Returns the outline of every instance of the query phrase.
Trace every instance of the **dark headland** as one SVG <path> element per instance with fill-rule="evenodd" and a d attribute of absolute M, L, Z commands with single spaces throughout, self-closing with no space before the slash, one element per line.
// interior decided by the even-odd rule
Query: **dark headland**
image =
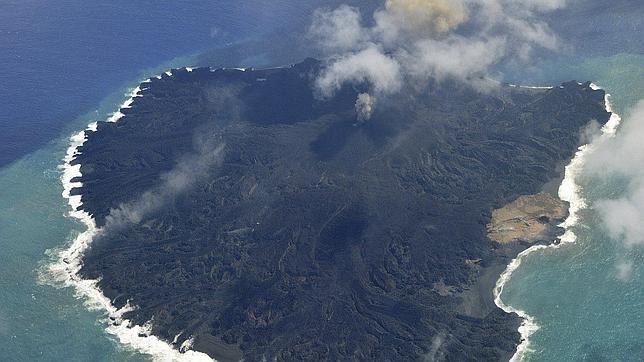
<path fill-rule="evenodd" d="M 499 243 L 486 236 L 493 212 L 523 196 L 553 191 L 580 142 L 580 130 L 592 119 L 605 123 L 610 115 L 604 110 L 604 92 L 573 81 L 548 90 L 501 86 L 482 93 L 462 84 L 447 82 L 410 85 L 397 94 L 379 100 L 370 120 L 356 124 L 355 99 L 366 88 L 359 85 L 344 86 L 331 100 L 315 97 L 312 84 L 322 65 L 312 58 L 294 66 L 269 70 L 179 69 L 141 85 L 142 91 L 118 123 L 99 122 L 74 162 L 81 164 L 83 186 L 73 191 L 82 195 L 83 209 L 94 216 L 99 227 L 108 225 L 85 256 L 81 276 L 100 279 L 100 287 L 118 308 L 128 302 L 139 307 L 125 316 L 138 324 L 152 320 L 153 333 L 170 342 L 177 336 L 176 347 L 193 335 L 195 348 L 219 360 L 411 360 L 427 358 L 455 360 L 508 360 L 520 341 L 518 317 L 495 307 L 492 291 L 494 283 L 509 261 L 536 240 Z M 538 214 L 534 217 L 549 228 L 537 227 L 544 242 L 552 242 L 556 222 Z"/>

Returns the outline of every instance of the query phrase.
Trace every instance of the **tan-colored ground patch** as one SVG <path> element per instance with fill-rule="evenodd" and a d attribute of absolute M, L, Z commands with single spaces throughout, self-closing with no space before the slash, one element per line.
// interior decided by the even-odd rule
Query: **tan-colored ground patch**
<path fill-rule="evenodd" d="M 552 220 L 563 220 L 567 215 L 567 203 L 552 195 L 547 193 L 537 193 L 539 194 L 522 196 L 501 208 L 493 211 L 491 223 L 487 225 L 488 237 L 500 243 L 506 243 L 519 240 L 532 241 L 538 241 L 550 227 Z"/>
<path fill-rule="evenodd" d="M 446 285 L 442 279 L 440 281 L 433 283 L 433 288 L 431 288 L 441 296 L 448 296 L 453 294 L 456 290 L 457 289 L 453 286 Z"/>

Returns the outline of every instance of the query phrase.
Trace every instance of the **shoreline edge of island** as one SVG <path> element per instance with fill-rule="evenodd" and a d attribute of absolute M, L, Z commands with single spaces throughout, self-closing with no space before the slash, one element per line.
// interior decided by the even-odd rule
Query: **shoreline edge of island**
<path fill-rule="evenodd" d="M 531 351 L 529 337 L 540 328 L 533 317 L 525 311 L 506 304 L 501 297 L 505 285 L 511 278 L 513 273 L 521 264 L 523 258 L 536 251 L 549 248 L 558 249 L 560 246 L 576 242 L 576 236 L 572 228 L 576 226 L 578 221 L 578 212 L 587 206 L 585 201 L 580 192 L 580 186 L 575 182 L 584 165 L 585 157 L 594 150 L 594 141 L 579 146 L 569 164 L 565 166 L 564 177 L 558 189 L 558 198 L 569 203 L 568 216 L 559 226 L 565 229 L 564 234 L 558 237 L 558 242 L 547 244 L 536 244 L 520 252 L 507 266 L 498 279 L 493 291 L 495 304 L 505 312 L 516 314 L 523 320 L 518 330 L 521 335 L 521 341 L 510 361 L 515 362 L 522 361 L 525 353 Z M 605 93 L 604 101 L 605 109 L 610 115 L 610 119 L 601 127 L 601 133 L 598 138 L 610 138 L 614 136 L 621 122 L 621 117 L 614 112 L 609 93 Z M 590 89 L 597 90 L 602 89 L 597 85 L 591 82 Z"/>
<path fill-rule="evenodd" d="M 170 361 L 214 361 L 206 353 L 191 350 L 192 342 L 191 338 L 186 339 L 177 349 L 169 343 L 151 334 L 151 321 L 142 325 L 132 325 L 130 321 L 122 318 L 124 314 L 137 308 L 127 303 L 124 307 L 117 309 L 98 286 L 99 280 L 82 279 L 78 274 L 82 265 L 82 257 L 95 236 L 99 232 L 94 219 L 90 214 L 81 209 L 82 203 L 82 195 L 71 195 L 72 188 L 82 187 L 82 183 L 74 180 L 82 176 L 80 169 L 81 164 L 71 164 L 79 154 L 78 148 L 87 140 L 86 131 L 97 131 L 97 121 L 93 121 L 84 129 L 70 137 L 69 146 L 60 168 L 62 172 L 61 179 L 63 187 L 62 197 L 66 199 L 71 209 L 66 216 L 78 220 L 87 228 L 74 237 L 71 243 L 56 251 L 54 258 L 47 266 L 47 272 L 56 284 L 66 287 L 73 287 L 76 297 L 83 300 L 84 305 L 90 310 L 104 311 L 106 318 L 100 322 L 106 323 L 106 332 L 116 337 L 121 344 L 129 347 L 136 351 L 149 355 L 155 360 Z M 135 98 L 141 97 L 142 86 L 149 82 L 151 78 L 143 81 L 127 95 L 127 98 L 105 122 L 116 122 L 124 116 L 123 109 L 130 108 Z M 172 76 L 171 70 L 164 72 L 167 76 Z M 176 341 L 181 334 L 174 337 Z M 186 67 L 189 72 L 193 69 Z"/>
<path fill-rule="evenodd" d="M 123 314 L 137 308 L 128 303 L 119 310 L 115 307 L 98 286 L 99 280 L 82 279 L 78 274 L 82 264 L 82 256 L 99 231 L 92 216 L 82 209 L 82 195 L 71 195 L 72 189 L 81 187 L 82 183 L 74 180 L 82 176 L 80 169 L 81 164 L 71 164 L 79 154 L 78 148 L 84 144 L 87 138 L 86 131 L 97 131 L 97 121 L 93 121 L 83 130 L 71 136 L 63 164 L 59 167 L 62 171 L 61 180 L 63 187 L 62 195 L 66 200 L 71 209 L 66 216 L 76 219 L 86 226 L 86 230 L 75 236 L 72 242 L 57 250 L 51 262 L 47 266 L 48 273 L 58 285 L 74 288 L 76 297 L 80 298 L 88 309 L 104 311 L 107 316 L 103 321 L 106 325 L 106 332 L 117 337 L 119 342 L 137 351 L 152 356 L 155 360 L 172 361 L 214 361 L 207 354 L 190 349 L 192 339 L 188 338 L 177 348 L 173 345 L 182 334 L 176 335 L 172 344 L 151 334 L 151 321 L 141 325 L 134 325 L 128 320 L 123 320 Z M 569 202 L 569 216 L 560 226 L 566 230 L 559 238 L 560 243 L 542 244 L 534 245 L 519 253 L 506 267 L 498 279 L 493 289 L 494 303 L 506 313 L 516 314 L 523 320 L 518 330 L 521 335 L 521 341 L 510 361 L 520 361 L 526 352 L 530 351 L 529 337 L 540 328 L 533 318 L 524 311 L 505 304 L 501 298 L 504 286 L 511 278 L 512 274 L 521 264 L 522 258 L 535 251 L 547 248 L 557 248 L 562 245 L 575 242 L 576 237 L 571 228 L 577 224 L 577 212 L 586 206 L 576 181 L 576 177 L 583 166 L 585 156 L 592 150 L 593 142 L 580 146 L 569 163 L 565 168 L 564 177 L 557 194 L 561 200 Z M 620 115 L 614 113 L 610 101 L 610 94 L 606 93 L 604 100 L 606 111 L 611 113 L 610 119 L 603 125 L 600 137 L 613 137 L 621 120 Z M 116 122 L 125 115 L 120 110 L 129 108 L 137 97 L 141 97 L 142 86 L 151 81 L 151 77 L 141 83 L 129 93 L 128 97 L 105 122 Z M 590 86 L 594 91 L 601 88 L 591 82 Z M 165 72 L 165 74 L 172 77 L 172 69 Z M 508 85 L 513 87 L 532 88 L 527 86 Z M 553 87 L 534 87 L 540 89 Z M 184 67 L 190 72 L 192 68 Z"/>

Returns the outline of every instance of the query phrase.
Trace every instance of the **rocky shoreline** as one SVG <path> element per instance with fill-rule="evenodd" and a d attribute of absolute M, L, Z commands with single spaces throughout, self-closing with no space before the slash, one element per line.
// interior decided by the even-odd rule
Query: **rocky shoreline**
<path fill-rule="evenodd" d="M 71 191 L 82 198 L 82 206 L 106 232 L 95 238 L 79 273 L 85 278 L 100 279 L 99 286 L 118 308 L 128 302 L 139 307 L 123 316 L 139 324 L 150 321 L 152 333 L 178 345 L 193 337 L 193 348 L 219 360 L 274 358 L 281 359 L 410 359 L 428 355 L 457 359 L 510 359 L 519 341 L 517 317 L 506 314 L 494 304 L 493 286 L 509 261 L 528 245 L 515 235 L 502 239 L 515 240 L 502 246 L 488 238 L 486 227 L 495 216 L 492 210 L 541 192 L 547 183 L 561 177 L 562 166 L 571 158 L 579 142 L 579 130 L 593 118 L 603 124 L 610 116 L 603 108 L 604 91 L 591 89 L 588 83 L 569 82 L 549 90 L 501 86 L 487 94 L 447 81 L 409 88 L 379 104 L 370 121 L 355 125 L 354 99 L 367 86 L 344 87 L 333 99 L 319 100 L 310 85 L 322 65 L 311 59 L 291 67 L 267 70 L 241 70 L 179 69 L 148 82 L 117 124 L 99 122 L 96 131 L 87 131 L 87 139 L 73 163 L 80 165 L 82 187 Z M 532 226 L 551 224 L 561 215 L 545 216 L 537 210 Z M 552 236 L 543 227 L 530 242 Z M 210 159 L 217 146 L 224 149 L 220 159 Z"/>
<path fill-rule="evenodd" d="M 492 220 L 487 226 L 489 238 L 499 243 L 504 244 L 515 242 L 522 242 L 534 243 L 540 241 L 553 241 L 564 232 L 559 226 L 568 215 L 568 203 L 549 193 L 541 192 L 537 194 L 521 196 L 512 202 L 499 209 L 495 209 L 492 214 Z"/>

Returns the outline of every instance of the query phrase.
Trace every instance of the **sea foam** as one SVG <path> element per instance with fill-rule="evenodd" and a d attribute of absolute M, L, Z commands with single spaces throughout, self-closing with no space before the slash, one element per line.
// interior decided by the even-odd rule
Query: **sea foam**
<path fill-rule="evenodd" d="M 67 200 L 71 210 L 68 215 L 80 221 L 86 226 L 86 230 L 77 235 L 67 247 L 56 252 L 51 263 L 47 267 L 47 271 L 57 285 L 74 287 L 77 296 L 83 299 L 86 306 L 91 309 L 104 311 L 106 315 L 105 321 L 107 332 L 113 335 L 124 345 L 151 356 L 158 361 L 213 361 L 210 357 L 203 353 L 190 350 L 193 341 L 192 336 L 183 342 L 179 349 L 175 349 L 171 344 L 151 334 L 151 321 L 141 326 L 123 318 L 124 313 L 137 309 L 128 303 L 118 310 L 98 287 L 99 280 L 84 279 L 80 277 L 79 272 L 82 266 L 82 258 L 95 236 L 99 231 L 93 218 L 90 214 L 80 209 L 82 205 L 81 195 L 71 195 L 71 190 L 82 186 L 82 182 L 72 182 L 74 178 L 82 176 L 80 164 L 71 164 L 79 153 L 79 149 L 86 141 L 86 130 L 97 131 L 97 122 L 91 122 L 86 129 L 72 136 L 64 160 L 61 179 L 63 186 L 62 196 Z M 117 122 L 124 116 L 123 109 L 130 108 L 137 97 L 142 97 L 140 87 L 151 81 L 148 79 L 130 93 L 126 101 L 105 121 L 110 122 Z M 173 72 L 169 71 L 165 73 L 171 76 Z"/>
<path fill-rule="evenodd" d="M 610 99 L 610 94 L 606 93 L 604 101 L 606 111 L 611 113 L 609 120 L 603 125 L 600 137 L 589 144 L 580 146 L 569 164 L 565 167 L 564 178 L 558 190 L 558 195 L 560 199 L 569 203 L 569 215 L 564 222 L 559 225 L 565 229 L 565 233 L 558 238 L 560 242 L 547 245 L 534 245 L 518 254 L 516 258 L 511 261 L 505 270 L 500 276 L 494 288 L 495 304 L 507 313 L 517 313 L 523 320 L 518 330 L 522 339 L 510 361 L 521 361 L 527 352 L 531 352 L 529 337 L 540 328 L 534 317 L 519 309 L 504 303 L 501 297 L 505 285 L 511 278 L 512 274 L 521 264 L 523 258 L 530 253 L 547 248 L 558 248 L 569 243 L 573 243 L 577 240 L 573 228 L 577 225 L 580 211 L 587 206 L 577 182 L 577 177 L 583 169 L 585 158 L 593 149 L 596 142 L 600 142 L 607 137 L 614 137 L 621 120 L 620 116 L 614 112 Z M 590 87 L 593 91 L 601 88 L 591 82 Z M 548 89 L 552 87 L 536 87 L 542 89 Z"/>

